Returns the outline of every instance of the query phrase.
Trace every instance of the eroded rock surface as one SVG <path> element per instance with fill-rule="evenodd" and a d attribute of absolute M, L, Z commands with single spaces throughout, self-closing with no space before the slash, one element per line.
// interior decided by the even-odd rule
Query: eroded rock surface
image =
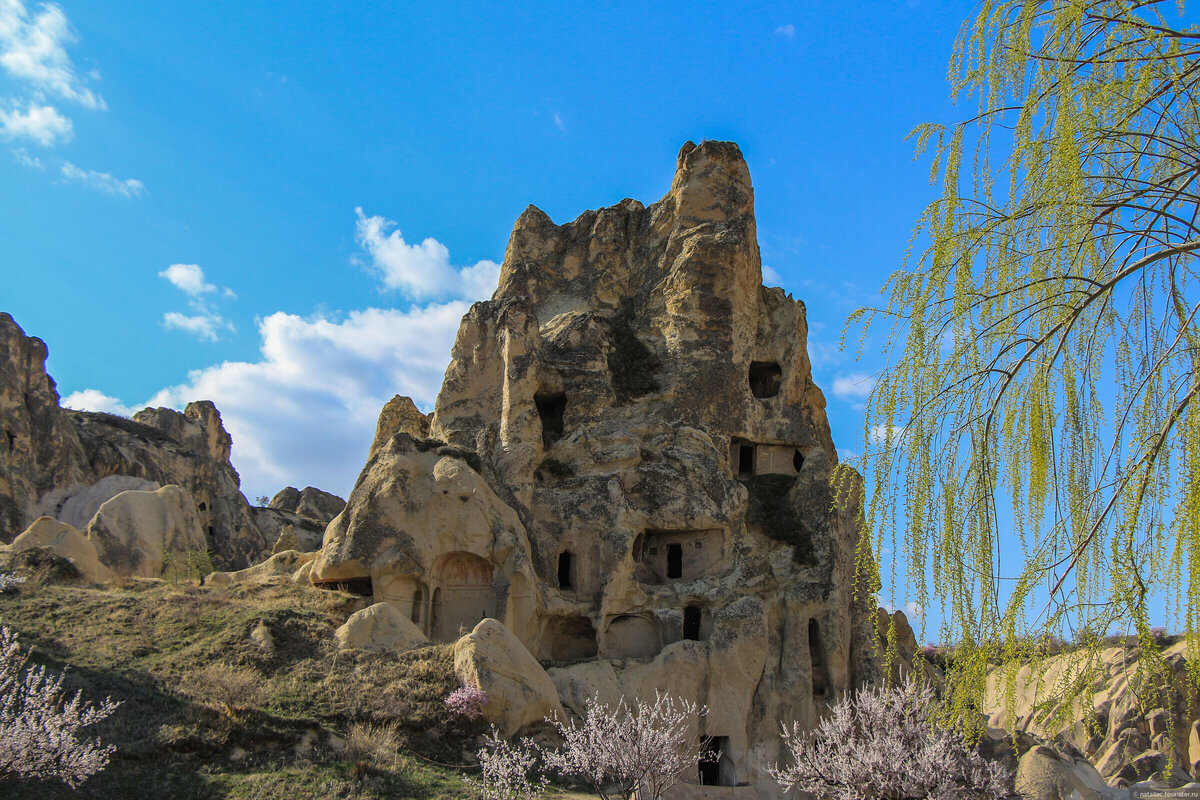
<path fill-rule="evenodd" d="M 1176 787 L 1196 777 L 1200 764 L 1200 704 L 1189 685 L 1186 645 L 1181 641 L 1167 646 L 1163 653 L 1168 665 L 1170 688 L 1151 692 L 1140 688 L 1135 640 L 1128 645 L 1102 648 L 1095 655 L 1097 677 L 1091 685 L 1092 693 L 1066 706 L 1052 701 L 1056 689 L 1078 675 L 1086 654 L 1081 651 L 1063 653 L 1010 670 L 1001 667 L 989 674 L 984 710 L 989 716 L 988 724 L 995 729 L 1012 729 L 1054 742 L 1087 758 L 1108 785 L 1125 788 L 1146 780 L 1162 781 Z"/>
<path fill-rule="evenodd" d="M 812 724 L 836 694 L 877 673 L 872 648 L 874 609 L 854 596 L 852 579 L 857 481 L 850 473 L 837 496 L 829 483 L 838 462 L 819 390 L 811 379 L 804 305 L 762 281 L 749 172 L 736 144 L 706 142 L 683 146 L 670 193 L 649 207 L 630 199 L 559 226 L 531 205 L 515 223 L 494 298 L 474 305 L 463 319 L 434 412 L 428 421 L 403 397 L 385 407 L 368 461 L 342 513 L 331 522 L 309 576 L 392 604 L 436 641 L 451 641 L 492 617 L 548 668 L 562 702 L 576 714 L 592 694 L 653 697 L 654 688 L 674 690 L 713 709 L 702 731 L 724 750 L 720 782 L 750 784 L 769 797 L 779 790 L 763 768 L 780 760 L 779 721 Z"/>
<path fill-rule="evenodd" d="M 340 499 L 310 487 L 297 494 L 293 508 L 282 510 L 255 509 L 263 518 L 254 517 L 240 489 L 240 478 L 229 461 L 232 442 L 213 403 L 204 401 L 190 403 L 183 412 L 162 408 L 146 408 L 129 419 L 111 414 L 61 409 L 55 383 L 45 371 L 46 344 L 24 332 L 8 314 L 0 313 L 0 543 L 9 541 L 44 514 L 84 531 L 101 505 L 124 491 L 152 491 L 173 484 L 189 493 L 204 536 L 204 547 L 212 552 L 215 564 L 224 569 L 242 569 L 269 554 L 285 525 L 294 525 L 298 546 L 318 547 L 325 524 L 340 511 Z"/>

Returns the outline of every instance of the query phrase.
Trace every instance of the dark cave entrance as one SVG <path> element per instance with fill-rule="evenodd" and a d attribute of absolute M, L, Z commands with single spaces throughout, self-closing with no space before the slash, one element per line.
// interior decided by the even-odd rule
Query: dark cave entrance
<path fill-rule="evenodd" d="M 547 448 L 563 436 L 564 428 L 564 415 L 567 402 L 566 395 L 562 392 L 550 394 L 537 394 L 534 399 L 537 411 L 541 421 L 543 443 Z"/>
<path fill-rule="evenodd" d="M 691 605 L 685 607 L 683 611 L 683 639 L 688 640 L 700 641 L 701 637 L 701 629 L 702 611 L 699 606 Z"/>
<path fill-rule="evenodd" d="M 682 543 L 668 543 L 667 560 L 667 579 L 677 579 L 682 577 Z"/>
<path fill-rule="evenodd" d="M 559 588 L 567 589 L 573 587 L 572 576 L 572 562 L 573 560 L 571 551 L 565 551 L 559 554 L 557 575 Z"/>
<path fill-rule="evenodd" d="M 752 393 L 756 398 L 766 399 L 777 396 L 780 390 L 782 371 L 780 365 L 776 362 L 760 362 L 756 361 L 751 363 L 749 371 L 749 382 Z"/>

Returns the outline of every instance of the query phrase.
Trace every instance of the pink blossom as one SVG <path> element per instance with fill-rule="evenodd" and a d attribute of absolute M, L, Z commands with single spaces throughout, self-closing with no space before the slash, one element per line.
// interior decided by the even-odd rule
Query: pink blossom
<path fill-rule="evenodd" d="M 487 694 L 475 686 L 463 686 L 448 695 L 444 702 L 448 709 L 455 714 L 471 720 L 481 718 L 483 708 L 487 701 Z"/>

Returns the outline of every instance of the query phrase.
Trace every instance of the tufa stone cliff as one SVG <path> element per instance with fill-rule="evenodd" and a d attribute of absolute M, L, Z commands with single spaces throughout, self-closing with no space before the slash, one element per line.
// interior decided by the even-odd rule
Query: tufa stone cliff
<path fill-rule="evenodd" d="M 61 408 L 54 380 L 45 372 L 46 345 L 38 338 L 27 336 L 8 314 L 0 313 L 0 543 L 10 543 L 39 518 L 49 517 L 87 535 L 99 552 L 102 565 L 154 577 L 162 570 L 163 553 L 182 550 L 208 549 L 218 567 L 240 569 L 267 555 L 285 527 L 315 550 L 326 522 L 341 508 L 342 500 L 310 487 L 292 497 L 284 491 L 278 508 L 251 508 L 240 490 L 240 478 L 229 461 L 232 442 L 212 402 L 191 402 L 182 413 L 168 408 L 146 408 L 129 419 L 105 413 L 85 412 Z M 42 537 L 29 537 L 22 545 L 46 546 Z M 93 565 L 82 565 L 85 575 L 99 574 Z"/>
<path fill-rule="evenodd" d="M 330 524 L 308 576 L 318 584 L 342 586 L 395 607 L 433 641 L 453 641 L 472 631 L 479 649 L 499 634 L 481 620 L 497 619 L 542 666 L 550 681 L 523 671 L 529 691 L 552 684 L 558 696 L 544 702 L 579 714 L 589 697 L 648 696 L 665 689 L 710 706 L 699 733 L 724 754 L 691 780 L 777 793 L 763 767 L 780 760 L 779 723 L 796 719 L 810 726 L 833 696 L 875 673 L 871 654 L 874 610 L 853 592 L 856 486 L 838 500 L 829 484 L 837 460 L 820 391 L 811 378 L 804 305 L 777 288 L 763 287 L 749 171 L 735 143 L 707 142 L 682 147 L 670 193 L 649 207 L 629 199 L 558 226 L 532 205 L 516 221 L 493 299 L 475 304 L 462 321 L 435 409 L 428 419 L 402 397 L 385 407 L 371 454 L 343 511 Z"/>

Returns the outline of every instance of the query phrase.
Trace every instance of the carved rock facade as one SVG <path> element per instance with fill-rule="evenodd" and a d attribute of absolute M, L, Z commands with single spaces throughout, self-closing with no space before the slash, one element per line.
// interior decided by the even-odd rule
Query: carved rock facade
<path fill-rule="evenodd" d="M 711 707 L 700 732 L 724 752 L 721 763 L 692 778 L 772 795 L 778 790 L 763 769 L 779 759 L 779 721 L 813 723 L 826 702 L 870 674 L 873 609 L 853 596 L 856 484 L 837 500 L 829 482 L 837 461 L 820 392 L 811 379 L 804 306 L 779 289 L 762 286 L 749 171 L 736 144 L 708 142 L 683 146 L 670 193 L 649 208 L 631 199 L 558 226 L 534 206 L 523 212 L 511 234 L 497 292 L 464 316 L 434 413 L 426 420 L 402 398 L 388 403 L 370 457 L 342 513 L 331 522 L 310 575 L 317 584 L 338 585 L 395 605 L 433 640 L 454 641 L 486 618 L 498 619 L 546 667 L 564 706 L 577 714 L 595 692 L 605 701 L 669 690 Z"/>

